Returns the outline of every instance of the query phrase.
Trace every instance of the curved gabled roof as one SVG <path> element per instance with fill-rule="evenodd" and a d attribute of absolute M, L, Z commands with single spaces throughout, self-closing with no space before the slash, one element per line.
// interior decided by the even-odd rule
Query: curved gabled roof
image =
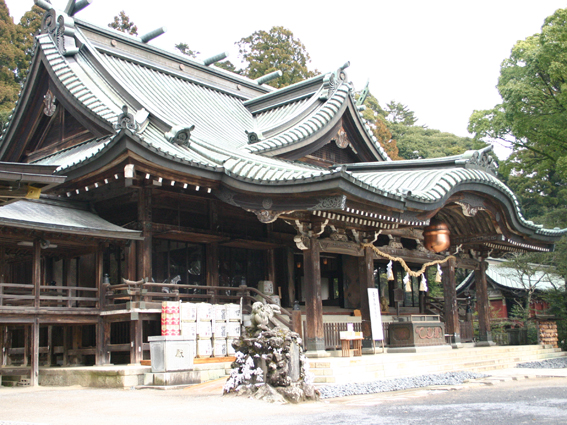
<path fill-rule="evenodd" d="M 179 125 L 195 125 L 192 137 L 214 145 L 223 145 L 233 148 L 237 148 L 247 143 L 248 139 L 244 130 L 252 128 L 252 117 L 248 110 L 242 105 L 242 100 L 228 94 L 192 82 L 182 78 L 146 65 L 107 54 L 101 54 L 102 62 L 106 68 L 129 94 L 137 99 L 151 115 L 159 118 L 170 126 Z"/>
<path fill-rule="evenodd" d="M 364 139 L 374 153 L 375 159 L 381 161 L 389 161 L 390 159 L 377 140 L 356 107 L 354 102 L 352 86 L 343 79 L 337 77 L 340 73 L 331 73 L 289 86 L 280 91 L 267 94 L 246 103 L 258 104 L 263 100 L 268 104 L 271 99 L 271 105 L 255 114 L 255 129 L 259 140 L 252 143 L 244 148 L 249 152 L 271 156 L 282 155 L 308 146 L 316 139 L 325 135 L 336 123 L 340 121 L 347 110 L 356 121 Z M 304 86 L 311 86 L 311 90 L 306 95 Z M 297 97 L 293 98 L 293 91 L 298 91 Z"/>
<path fill-rule="evenodd" d="M 152 160 L 164 161 L 161 166 L 171 166 L 189 174 L 197 169 L 206 170 L 210 178 L 222 180 L 228 185 L 238 185 L 244 191 L 269 191 L 279 184 L 278 194 L 297 193 L 296 183 L 303 183 L 302 190 L 342 193 L 371 205 L 399 210 L 430 211 L 442 207 L 451 195 L 460 191 L 477 191 L 496 199 L 510 212 L 512 225 L 524 234 L 556 237 L 567 233 L 567 229 L 544 229 L 524 219 L 514 194 L 496 177 L 491 163 L 484 151 L 476 151 L 449 158 L 392 162 L 380 146 L 356 107 L 351 86 L 346 80 L 343 68 L 278 90 L 259 88 L 258 84 L 243 77 L 226 77 L 226 73 L 187 62 L 202 74 L 183 72 L 183 60 L 123 35 L 96 29 L 82 24 L 73 29 L 73 38 L 82 48 L 68 53 L 49 32 L 38 36 L 39 55 L 55 84 L 73 107 L 99 122 L 100 127 L 113 131 L 125 104 L 137 117 L 133 131 L 123 129 L 82 143 L 37 160 L 38 164 L 58 165 L 58 173 L 75 169 L 102 158 L 116 146 L 126 149 L 126 143 L 119 145 L 128 135 L 128 147 Z M 347 164 L 329 169 L 279 158 L 295 158 L 311 152 L 335 136 L 342 125 L 366 152 L 361 158 L 370 158 L 368 163 Z M 172 142 L 173 129 L 187 129 L 188 143 Z M 239 94 L 235 80 L 247 85 L 247 92 Z M 92 42 L 93 31 L 99 31 Z"/>
<path fill-rule="evenodd" d="M 487 192 L 489 188 L 494 190 L 492 197 L 498 196 L 497 201 L 501 203 L 506 199 L 511 208 L 511 213 L 520 225 L 538 235 L 547 236 L 560 236 L 567 233 L 567 229 L 546 229 L 524 218 L 518 200 L 512 191 L 496 177 L 496 168 L 488 154 L 490 147 L 477 151 L 468 151 L 461 155 L 437 159 L 400 161 L 388 163 L 362 164 L 346 165 L 347 170 L 360 182 L 392 195 L 403 196 L 407 205 L 414 208 L 423 209 L 432 209 L 426 205 L 441 206 L 451 195 L 460 191 L 472 191 Z"/>

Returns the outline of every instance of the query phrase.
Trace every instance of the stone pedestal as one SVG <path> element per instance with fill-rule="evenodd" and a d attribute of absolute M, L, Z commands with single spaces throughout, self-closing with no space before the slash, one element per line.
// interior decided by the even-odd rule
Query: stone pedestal
<path fill-rule="evenodd" d="M 389 325 L 389 347 L 393 348 L 410 347 L 420 347 L 431 346 L 446 345 L 444 324 L 440 322 L 430 322 L 420 321 L 416 322 L 409 321 L 405 322 L 394 322 Z"/>
<path fill-rule="evenodd" d="M 193 367 L 193 360 L 195 356 L 195 341 L 183 336 L 154 336 L 148 338 L 150 345 L 152 372 L 156 373 L 171 372 L 183 370 L 191 370 Z"/>

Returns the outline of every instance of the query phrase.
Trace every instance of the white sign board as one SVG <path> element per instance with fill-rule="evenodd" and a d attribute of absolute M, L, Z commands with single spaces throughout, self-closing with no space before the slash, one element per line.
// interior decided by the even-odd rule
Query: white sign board
<path fill-rule="evenodd" d="M 383 328 L 382 323 L 380 304 L 378 289 L 376 288 L 368 288 L 368 295 L 371 325 L 372 336 L 373 340 L 384 340 Z"/>

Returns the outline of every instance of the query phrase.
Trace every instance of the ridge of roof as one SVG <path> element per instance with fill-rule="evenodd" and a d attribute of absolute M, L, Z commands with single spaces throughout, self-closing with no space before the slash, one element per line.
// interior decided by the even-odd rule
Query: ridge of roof
<path fill-rule="evenodd" d="M 338 113 L 344 109 L 344 103 L 348 96 L 349 87 L 342 83 L 322 105 L 317 108 L 307 117 L 298 123 L 278 134 L 264 140 L 245 146 L 244 149 L 250 152 L 257 153 L 266 153 L 275 150 L 297 145 L 306 140 L 324 128 L 335 119 Z"/>
<path fill-rule="evenodd" d="M 276 89 L 270 86 L 262 85 L 249 78 L 214 66 L 207 66 L 202 62 L 185 55 L 179 54 L 142 42 L 140 38 L 135 36 L 129 35 L 113 29 L 101 27 L 85 20 L 73 17 L 76 26 L 89 31 L 102 37 L 120 40 L 123 43 L 142 52 L 154 54 L 159 57 L 174 61 L 179 64 L 189 67 L 205 74 L 214 75 L 237 84 L 244 85 L 259 92 L 268 93 Z M 97 48 L 104 48 L 117 54 L 118 49 L 111 49 L 107 46 L 97 43 Z"/>
<path fill-rule="evenodd" d="M 273 91 L 248 100 L 244 101 L 244 106 L 250 110 L 254 114 L 260 113 L 277 107 L 309 97 L 318 92 L 320 89 L 327 74 L 321 74 L 316 76 Z"/>
<path fill-rule="evenodd" d="M 492 146 L 490 145 L 485 148 L 467 151 L 462 154 L 439 158 L 418 159 L 394 161 L 346 164 L 338 164 L 333 167 L 344 167 L 350 171 L 356 172 L 369 170 L 377 172 L 381 172 L 410 169 L 414 170 L 419 169 L 432 169 L 455 168 L 478 169 L 487 172 L 495 177 L 497 173 L 497 162 L 487 153 L 492 150 Z"/>

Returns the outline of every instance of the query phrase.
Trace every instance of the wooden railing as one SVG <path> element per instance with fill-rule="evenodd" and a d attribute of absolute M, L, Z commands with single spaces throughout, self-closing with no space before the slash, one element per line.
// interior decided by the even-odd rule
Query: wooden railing
<path fill-rule="evenodd" d="M 347 331 L 347 322 L 329 322 L 323 324 L 325 347 L 326 350 L 340 350 L 341 348 L 340 331 Z M 389 322 L 383 322 L 384 344 L 388 346 L 388 336 Z M 362 330 L 360 321 L 357 323 L 353 323 L 353 330 L 356 332 L 361 332 Z M 303 331 L 303 335 L 305 335 L 306 329 L 306 322 L 302 321 Z"/>
<path fill-rule="evenodd" d="M 43 285 L 38 287 L 40 292 L 38 299 L 40 308 L 56 309 L 81 308 L 97 308 L 99 300 L 97 288 L 91 288 L 72 286 L 47 286 Z M 12 308 L 17 309 L 34 307 L 36 298 L 33 284 L 5 283 L 0 283 L 0 308 Z"/>
<path fill-rule="evenodd" d="M 235 303 L 239 304 L 241 299 L 243 300 L 243 309 L 245 313 L 250 313 L 252 304 L 257 301 L 262 300 L 269 304 L 273 303 L 272 299 L 255 288 L 244 286 L 235 287 L 190 285 L 167 283 L 158 283 L 141 281 L 135 282 L 124 280 L 122 284 L 112 285 L 107 286 L 106 297 L 109 303 L 134 302 L 155 302 L 170 301 L 203 302 L 215 304 Z M 292 314 L 284 308 L 280 308 L 281 313 L 276 315 L 276 319 L 289 328 L 292 329 Z"/>

